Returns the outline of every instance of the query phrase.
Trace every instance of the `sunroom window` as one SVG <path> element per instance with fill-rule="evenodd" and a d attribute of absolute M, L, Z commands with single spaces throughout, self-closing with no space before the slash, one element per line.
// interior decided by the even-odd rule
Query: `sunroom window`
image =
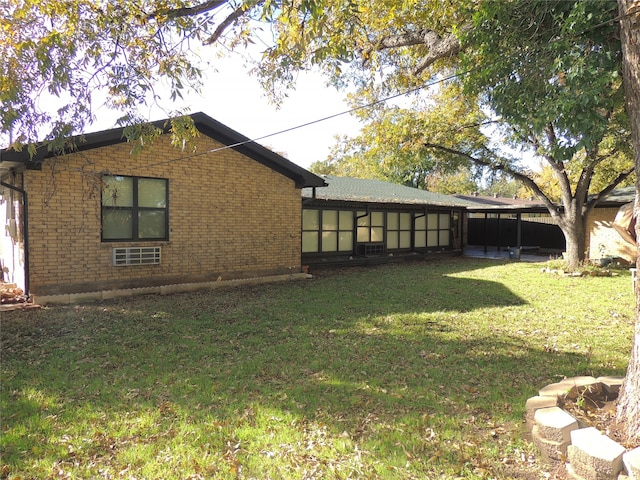
<path fill-rule="evenodd" d="M 303 209 L 302 234 L 302 253 L 327 252 L 349 252 L 353 250 L 353 211 Z"/>
<path fill-rule="evenodd" d="M 445 247 L 450 246 L 450 237 L 451 217 L 449 212 L 441 213 L 430 212 L 425 215 L 424 214 L 416 216 L 414 222 L 414 244 L 415 248 L 422 248 Z"/>
<path fill-rule="evenodd" d="M 411 248 L 411 233 L 412 225 L 411 225 L 411 213 L 388 212 L 387 215 L 387 249 L 407 249 Z"/>
<path fill-rule="evenodd" d="M 368 215 L 367 212 L 360 211 L 358 212 L 357 229 L 357 243 L 383 242 L 384 238 L 384 212 L 378 211 L 370 212 Z"/>

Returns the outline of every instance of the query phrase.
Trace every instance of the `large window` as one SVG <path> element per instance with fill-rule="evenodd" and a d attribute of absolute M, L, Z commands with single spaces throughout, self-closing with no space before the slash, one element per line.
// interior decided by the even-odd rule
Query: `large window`
<path fill-rule="evenodd" d="M 411 213 L 405 213 L 389 212 L 387 215 L 387 249 L 407 249 L 411 248 L 411 236 L 412 224 Z"/>
<path fill-rule="evenodd" d="M 358 212 L 357 227 L 357 243 L 384 242 L 384 212 L 378 211 L 371 212 L 369 213 L 360 211 Z"/>
<path fill-rule="evenodd" d="M 390 251 L 400 253 L 407 252 L 413 249 L 430 250 L 442 250 L 452 247 L 452 211 L 376 211 L 303 208 L 302 215 L 302 254 L 334 253 L 339 254 L 351 254 L 355 250 L 356 254 L 377 255 Z"/>
<path fill-rule="evenodd" d="M 303 214 L 302 249 L 302 253 L 325 252 L 351 252 L 353 249 L 353 211 L 326 210 L 304 209 Z"/>
<path fill-rule="evenodd" d="M 103 180 L 102 203 L 102 241 L 133 241 L 168 240 L 168 181 L 164 179 L 120 176 L 104 176 Z"/>
<path fill-rule="evenodd" d="M 450 214 L 436 213 L 429 213 L 427 216 L 427 247 L 445 246 L 449 246 L 450 230 Z"/>
<path fill-rule="evenodd" d="M 414 244 L 415 248 L 422 248 L 445 247 L 450 246 L 451 215 L 448 211 L 447 213 L 430 213 L 415 217 L 415 221 Z"/>

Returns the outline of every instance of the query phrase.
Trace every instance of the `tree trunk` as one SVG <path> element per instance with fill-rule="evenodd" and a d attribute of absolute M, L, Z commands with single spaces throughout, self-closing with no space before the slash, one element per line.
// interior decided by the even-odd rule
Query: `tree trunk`
<path fill-rule="evenodd" d="M 564 255 L 564 259 L 567 265 L 571 269 L 575 269 L 585 260 L 586 248 L 586 228 L 584 218 L 579 214 L 573 214 L 574 218 L 560 221 L 558 223 L 565 237 L 566 245 L 566 250 Z M 572 211 L 567 211 L 564 215 L 571 215 Z"/>
<path fill-rule="evenodd" d="M 640 0 L 618 0 L 623 58 L 623 78 L 625 90 L 627 110 L 631 125 L 636 172 L 640 172 Z M 640 282 L 636 282 L 635 292 L 636 298 L 636 315 L 633 345 L 629 364 L 618 402 L 617 411 L 617 418 L 624 426 L 628 441 L 640 441 Z M 637 174 L 636 189 L 635 213 L 636 218 L 640 218 L 640 175 Z M 640 239 L 640 222 L 636 222 L 636 239 Z M 636 262 L 636 267 L 640 269 L 640 257 Z"/>

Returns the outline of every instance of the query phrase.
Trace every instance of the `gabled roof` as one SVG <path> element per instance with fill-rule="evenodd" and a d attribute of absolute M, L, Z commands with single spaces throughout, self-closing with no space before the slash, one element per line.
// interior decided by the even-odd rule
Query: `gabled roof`
<path fill-rule="evenodd" d="M 430 205 L 450 207 L 463 207 L 471 205 L 467 201 L 450 196 L 379 180 L 321 175 L 329 186 L 316 190 L 315 197 L 311 188 L 302 189 L 302 198 L 314 198 L 320 200 L 360 202 L 367 203 L 403 204 L 416 205 Z"/>
<path fill-rule="evenodd" d="M 295 181 L 298 188 L 324 186 L 323 179 L 265 147 L 255 142 L 205 114 L 200 112 L 191 115 L 197 129 L 203 134 L 241 153 L 250 158 Z M 128 140 L 123 136 L 124 128 L 117 128 L 78 136 L 76 151 L 84 151 L 125 142 Z M 43 160 L 56 155 L 48 151 L 45 145 L 40 145 L 32 158 L 25 149 L 19 152 L 12 150 L 0 150 L 0 164 L 5 162 L 25 165 L 28 169 L 40 169 Z M 167 119 L 153 122 L 151 124 L 166 133 L 170 130 Z"/>

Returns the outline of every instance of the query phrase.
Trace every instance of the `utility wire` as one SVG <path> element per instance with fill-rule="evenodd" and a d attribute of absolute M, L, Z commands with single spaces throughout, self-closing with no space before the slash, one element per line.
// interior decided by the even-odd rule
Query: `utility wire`
<path fill-rule="evenodd" d="M 171 163 L 225 150 L 236 148 L 249 143 L 255 143 L 261 140 L 279 135 L 319 123 L 344 115 L 353 113 L 360 110 L 370 108 L 374 106 L 421 90 L 471 73 L 473 69 L 450 75 L 427 83 L 422 85 L 357 107 L 298 125 L 282 130 L 258 137 L 208 150 L 202 152 L 198 152 L 155 163 L 142 166 L 133 167 L 134 170 L 148 168 Z"/>

